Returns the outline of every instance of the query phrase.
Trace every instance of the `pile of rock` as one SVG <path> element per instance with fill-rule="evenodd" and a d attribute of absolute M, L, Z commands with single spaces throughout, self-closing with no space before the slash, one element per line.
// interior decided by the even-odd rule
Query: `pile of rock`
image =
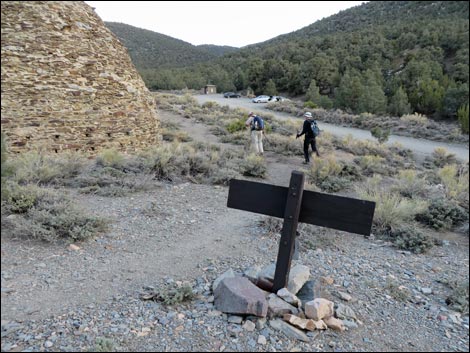
<path fill-rule="evenodd" d="M 337 305 L 335 310 L 335 304 L 331 301 L 324 298 L 317 297 L 314 291 L 314 281 L 310 279 L 310 271 L 308 267 L 300 264 L 295 266 L 291 269 L 287 286 L 276 293 L 272 293 L 264 290 L 262 285 L 267 280 L 274 281 L 275 264 L 272 264 L 261 270 L 257 268 L 250 268 L 242 274 L 237 274 L 230 269 L 215 280 L 213 284 L 214 303 L 217 310 L 237 316 L 249 316 L 247 322 L 253 320 L 251 316 L 270 319 L 270 326 L 283 332 L 288 336 L 307 341 L 308 339 L 303 330 L 309 331 L 330 329 L 345 331 L 345 323 L 339 318 L 348 318 L 348 327 L 358 326 L 352 320 L 357 320 L 351 309 L 342 304 Z M 238 321 L 242 323 L 243 317 Z M 232 315 L 232 323 L 234 319 Z"/>

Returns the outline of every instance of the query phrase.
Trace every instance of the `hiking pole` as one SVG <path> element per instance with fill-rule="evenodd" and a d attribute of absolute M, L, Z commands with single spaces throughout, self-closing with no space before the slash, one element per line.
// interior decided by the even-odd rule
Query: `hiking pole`
<path fill-rule="evenodd" d="M 263 133 L 263 140 L 264 140 L 270 144 L 272 143 L 270 142 L 268 138 L 267 140 L 266 134 Z"/>

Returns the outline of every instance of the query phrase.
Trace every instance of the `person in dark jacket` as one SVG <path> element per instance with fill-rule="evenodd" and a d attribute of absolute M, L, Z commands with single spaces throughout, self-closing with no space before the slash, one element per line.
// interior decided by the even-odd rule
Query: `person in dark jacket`
<path fill-rule="evenodd" d="M 312 114 L 309 111 L 304 114 L 305 119 L 303 124 L 303 128 L 301 132 L 296 134 L 296 139 L 305 134 L 304 143 L 304 155 L 305 159 L 304 164 L 308 164 L 310 162 L 309 153 L 309 146 L 312 146 L 312 151 L 316 152 L 316 156 L 320 157 L 316 144 L 316 139 L 312 130 L 311 123 L 313 120 Z"/>

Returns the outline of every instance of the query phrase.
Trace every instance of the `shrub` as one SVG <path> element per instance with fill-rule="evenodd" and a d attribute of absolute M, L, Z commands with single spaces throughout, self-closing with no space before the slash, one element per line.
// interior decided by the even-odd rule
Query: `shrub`
<path fill-rule="evenodd" d="M 75 241 L 82 240 L 93 236 L 106 229 L 106 222 L 100 219 L 88 216 L 75 206 L 73 201 L 61 195 L 43 190 L 36 190 L 31 194 L 34 199 L 33 207 L 30 207 L 31 202 L 22 210 L 22 214 L 9 221 L 9 234 L 16 237 L 40 239 L 45 241 L 52 242 L 62 239 Z M 29 187 L 19 187 L 27 191 Z"/>
<path fill-rule="evenodd" d="M 180 286 L 173 284 L 165 286 L 149 294 L 145 294 L 141 296 L 141 299 L 159 301 L 166 305 L 175 305 L 184 302 L 194 300 L 195 296 L 190 285 L 186 284 Z"/>
<path fill-rule="evenodd" d="M 2 131 L 0 140 L 1 146 L 1 176 L 3 177 L 5 174 L 5 168 L 4 170 L 6 160 L 7 158 L 7 146 L 6 137 Z"/>
<path fill-rule="evenodd" d="M 466 134 L 470 133 L 469 132 L 469 106 L 470 105 L 466 104 L 459 108 L 457 112 L 458 120 L 460 124 L 462 132 Z"/>
<path fill-rule="evenodd" d="M 449 153 L 446 149 L 442 147 L 437 147 L 433 152 L 432 157 L 432 161 L 435 166 L 439 167 L 443 167 L 446 165 L 451 164 L 455 164 L 456 160 L 455 154 Z"/>
<path fill-rule="evenodd" d="M 117 197 L 124 196 L 130 193 L 147 189 L 149 186 L 151 176 L 145 173 L 139 174 L 132 172 L 127 172 L 111 167 L 103 167 L 99 165 L 95 165 L 90 168 L 84 169 L 84 171 L 71 182 L 69 186 L 80 188 L 80 192 L 85 193 L 91 193 L 108 197 Z M 146 166 L 139 166 L 143 169 Z"/>
<path fill-rule="evenodd" d="M 387 282 L 386 283 L 385 288 L 390 294 L 394 299 L 399 301 L 404 302 L 408 301 L 411 297 L 412 295 L 411 291 L 407 288 L 403 286 L 398 285 L 395 281 L 390 278 L 387 278 Z"/>
<path fill-rule="evenodd" d="M 382 129 L 379 127 L 374 127 L 371 131 L 371 135 L 378 140 L 378 142 L 382 144 L 383 143 L 387 141 L 390 135 L 390 129 Z"/>
<path fill-rule="evenodd" d="M 377 173 L 382 174 L 388 174 L 387 168 L 387 164 L 385 163 L 385 159 L 379 156 L 373 155 L 366 155 L 355 158 L 354 162 L 358 163 L 362 170 L 364 175 L 369 176 Z"/>
<path fill-rule="evenodd" d="M 384 189 L 380 185 L 380 178 L 375 177 L 366 182 L 365 186 L 356 188 L 359 196 L 365 199 L 376 202 L 374 217 L 374 226 L 380 231 L 388 232 L 398 228 L 402 225 L 410 222 L 414 219 L 416 214 L 423 212 L 427 206 L 427 202 L 422 200 L 413 200 L 404 198 L 397 194 Z"/>
<path fill-rule="evenodd" d="M 94 352 L 110 352 L 114 351 L 115 347 L 114 346 L 114 341 L 110 339 L 102 337 L 97 337 L 95 343 L 95 347 Z"/>
<path fill-rule="evenodd" d="M 338 192 L 346 188 L 350 183 L 350 181 L 346 179 L 339 177 L 334 176 L 326 179 L 317 184 L 323 192 L 324 191 L 332 193 L 337 192 Z"/>
<path fill-rule="evenodd" d="M 316 160 L 314 164 L 307 170 L 308 181 L 312 182 L 322 190 L 329 192 L 337 192 L 346 188 L 354 180 L 360 180 L 362 177 L 357 169 L 354 165 L 346 164 L 343 162 L 337 162 L 335 158 L 329 157 L 330 158 Z"/>
<path fill-rule="evenodd" d="M 259 178 L 263 178 L 266 176 L 267 168 L 266 163 L 263 157 L 256 155 L 252 153 L 247 156 L 244 160 L 241 165 L 241 173 L 246 176 L 251 176 Z"/>
<path fill-rule="evenodd" d="M 343 168 L 342 164 L 337 162 L 337 160 L 333 157 L 327 157 L 329 158 L 320 159 L 316 160 L 307 171 L 307 175 L 311 181 L 318 185 L 322 182 L 331 177 L 339 175 Z"/>
<path fill-rule="evenodd" d="M 6 137 L 2 131 L 1 136 L 1 197 L 2 201 L 7 195 L 6 195 L 4 186 L 5 184 L 6 178 L 11 175 L 12 171 L 10 165 L 7 161 L 7 144 Z"/>
<path fill-rule="evenodd" d="M 248 148 L 250 142 L 250 138 L 248 134 L 244 132 L 237 132 L 235 133 L 223 136 L 220 137 L 220 141 L 224 143 L 231 143 L 237 145 L 245 145 L 245 148 Z"/>
<path fill-rule="evenodd" d="M 5 183 L 5 186 L 2 190 L 2 194 L 5 194 L 5 203 L 4 205 L 7 212 L 19 214 L 27 212 L 35 206 L 36 206 L 39 200 L 43 195 L 45 191 L 37 186 L 33 185 L 29 185 L 23 186 L 16 183 L 12 181 Z"/>
<path fill-rule="evenodd" d="M 210 109 L 218 107 L 218 104 L 214 101 L 207 101 L 202 104 L 202 108 Z"/>
<path fill-rule="evenodd" d="M 318 108 L 318 105 L 311 101 L 308 101 L 303 104 L 304 109 L 305 108 L 311 109 L 315 109 Z"/>
<path fill-rule="evenodd" d="M 429 123 L 429 119 L 425 116 L 418 113 L 413 113 L 415 114 L 411 114 L 403 115 L 400 119 L 400 120 L 406 123 L 417 125 L 425 126 L 426 125 Z"/>
<path fill-rule="evenodd" d="M 429 237 L 424 234 L 416 228 L 412 226 L 407 226 L 403 225 L 398 228 L 393 230 L 390 234 L 394 244 L 397 248 L 406 250 L 411 251 L 415 253 L 424 253 L 434 245 L 434 241 Z"/>
<path fill-rule="evenodd" d="M 16 182 L 23 184 L 34 183 L 42 185 L 51 184 L 60 184 L 67 180 L 72 178 L 79 174 L 85 163 L 84 157 L 77 153 L 65 153 L 61 155 L 48 155 L 37 152 L 28 152 L 20 155 L 11 162 L 11 167 L 14 171 L 13 178 Z"/>
<path fill-rule="evenodd" d="M 245 121 L 241 119 L 230 121 L 226 127 L 227 131 L 233 134 L 233 133 L 246 130 Z"/>
<path fill-rule="evenodd" d="M 451 282 L 449 285 L 452 289 L 452 293 L 446 298 L 446 304 L 450 306 L 455 310 L 462 312 L 465 316 L 469 314 L 469 284 L 468 280 L 462 283 Z"/>
<path fill-rule="evenodd" d="M 294 137 L 294 135 L 288 136 L 281 135 L 274 133 L 267 136 L 269 137 L 262 139 L 269 150 L 277 154 L 288 155 L 286 156 L 298 155 L 300 152 L 299 143 Z"/>
<path fill-rule="evenodd" d="M 417 175 L 415 170 L 400 170 L 396 184 L 392 190 L 399 192 L 403 196 L 410 198 L 415 198 L 418 196 L 424 196 L 427 188 L 427 182 L 425 178 L 419 178 Z"/>
<path fill-rule="evenodd" d="M 162 133 L 162 139 L 165 141 L 174 142 L 172 141 L 183 142 L 188 142 L 192 140 L 192 138 L 185 132 L 180 131 L 180 129 L 178 125 L 172 122 L 163 122 L 161 123 Z"/>
<path fill-rule="evenodd" d="M 437 230 L 444 229 L 450 229 L 454 226 L 456 226 L 468 220 L 468 213 L 464 209 L 453 202 L 442 199 L 432 199 L 428 208 L 423 211 L 423 212 L 416 215 L 416 220 Z"/>
<path fill-rule="evenodd" d="M 104 150 L 97 156 L 96 161 L 97 164 L 105 167 L 122 168 L 123 165 L 125 160 L 123 155 L 118 151 L 114 149 L 108 149 Z"/>
<path fill-rule="evenodd" d="M 438 175 L 445 188 L 446 195 L 448 198 L 456 200 L 460 205 L 468 210 L 469 196 L 469 174 L 468 167 L 460 167 L 460 168 L 456 165 L 449 165 L 444 167 L 438 171 Z"/>

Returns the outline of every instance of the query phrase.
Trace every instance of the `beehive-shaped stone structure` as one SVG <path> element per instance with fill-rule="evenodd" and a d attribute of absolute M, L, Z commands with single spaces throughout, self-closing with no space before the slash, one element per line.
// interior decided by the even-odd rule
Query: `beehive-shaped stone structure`
<path fill-rule="evenodd" d="M 18 152 L 40 149 L 51 152 L 58 152 L 66 150 L 83 151 L 93 154 L 103 149 L 112 148 L 129 152 L 160 143 L 160 135 L 154 100 L 134 66 L 125 48 L 88 4 L 78 1 L 1 1 L 1 131 L 6 134 L 11 152 Z"/>

